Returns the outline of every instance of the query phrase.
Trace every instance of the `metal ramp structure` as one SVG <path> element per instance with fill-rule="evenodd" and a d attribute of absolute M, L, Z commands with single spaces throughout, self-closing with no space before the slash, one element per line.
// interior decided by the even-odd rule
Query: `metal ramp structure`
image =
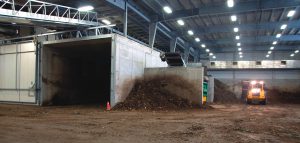
<path fill-rule="evenodd" d="M 178 66 L 182 66 L 186 67 L 186 65 L 180 54 L 181 53 L 173 52 L 164 52 L 166 53 L 162 53 L 160 56 L 160 57 L 162 61 L 166 61 L 169 66 L 172 67 Z"/>
<path fill-rule="evenodd" d="M 86 12 L 82 12 L 75 8 L 59 5 L 41 1 L 35 0 L 29 0 L 24 4 L 19 4 L 15 3 L 15 0 L 0 0 L 0 16 L 2 20 L 8 21 L 8 19 L 18 19 L 23 22 L 26 23 L 34 22 L 49 23 L 61 24 L 75 26 L 99 26 L 100 24 L 98 23 L 97 14 L 96 12 L 92 12 L 88 11 Z"/>
<path fill-rule="evenodd" d="M 82 38 L 86 37 L 104 35 L 102 34 L 107 34 L 118 33 L 118 31 L 115 31 L 112 27 L 116 26 L 114 25 L 101 25 L 103 26 L 92 27 L 79 30 L 74 30 L 64 31 L 49 33 L 39 34 L 21 37 L 6 39 L 0 40 L 0 45 L 3 45 L 17 43 L 23 41 L 33 40 L 46 41 L 50 41 L 66 39 L 78 38 Z"/>

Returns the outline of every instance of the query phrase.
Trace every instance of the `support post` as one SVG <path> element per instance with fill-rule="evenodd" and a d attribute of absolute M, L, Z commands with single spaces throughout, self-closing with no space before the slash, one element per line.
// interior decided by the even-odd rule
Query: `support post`
<path fill-rule="evenodd" d="M 156 33 L 158 23 L 156 22 L 154 23 L 150 23 L 149 30 L 149 44 L 150 48 L 152 48 L 153 50 L 154 46 Z"/>
<path fill-rule="evenodd" d="M 199 50 L 197 50 L 196 52 L 195 50 L 194 57 L 194 62 L 198 62 L 199 56 Z"/>
<path fill-rule="evenodd" d="M 170 43 L 170 52 L 175 52 L 176 50 L 176 46 L 178 37 L 176 37 L 176 38 L 171 40 Z"/>
<path fill-rule="evenodd" d="M 127 0 L 123 1 L 125 2 L 125 7 L 124 8 L 126 9 L 124 9 L 123 24 L 123 32 L 125 37 L 127 37 L 127 31 L 128 17 L 128 11 Z"/>
<path fill-rule="evenodd" d="M 190 49 L 189 45 L 185 47 L 184 54 L 184 59 L 185 63 L 188 63 L 188 56 L 189 58 Z"/>

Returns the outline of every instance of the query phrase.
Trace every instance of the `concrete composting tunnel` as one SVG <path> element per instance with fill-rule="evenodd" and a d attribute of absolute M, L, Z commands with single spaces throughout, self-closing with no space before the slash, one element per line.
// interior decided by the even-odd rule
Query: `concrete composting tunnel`
<path fill-rule="evenodd" d="M 52 105 L 91 104 L 104 105 L 109 101 L 113 107 L 116 103 L 123 101 L 127 97 L 133 86 L 136 79 L 142 77 L 144 73 L 144 68 L 151 67 L 167 67 L 166 63 L 161 61 L 159 57 L 160 53 L 144 45 L 119 35 L 115 34 L 109 34 L 105 35 L 86 39 L 82 38 L 44 42 L 41 52 L 41 93 L 39 101 L 41 105 Z"/>
<path fill-rule="evenodd" d="M 104 104 L 110 101 L 110 84 L 111 80 L 110 76 L 111 70 L 111 38 L 104 38 L 100 40 L 98 39 L 83 41 L 76 41 L 50 44 L 46 44 L 43 48 L 42 65 L 42 83 L 44 84 L 45 104 L 63 105 L 68 104 L 94 104 L 92 103 Z"/>

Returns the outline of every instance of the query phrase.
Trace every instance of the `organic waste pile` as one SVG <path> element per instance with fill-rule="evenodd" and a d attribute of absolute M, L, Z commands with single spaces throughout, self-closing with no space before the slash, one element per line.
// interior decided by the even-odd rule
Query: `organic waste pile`
<path fill-rule="evenodd" d="M 214 81 L 215 86 L 214 84 L 214 102 L 219 103 L 238 103 L 242 101 L 238 99 L 232 91 L 230 91 L 230 87 L 226 85 L 220 81 L 216 79 Z"/>
<path fill-rule="evenodd" d="M 127 98 L 126 98 L 124 102 L 118 104 L 112 109 L 117 110 L 157 110 L 176 109 L 180 109 L 191 108 L 192 106 L 191 102 L 186 99 L 183 98 L 178 96 L 171 92 L 169 91 L 167 87 L 174 87 L 184 89 L 194 90 L 188 81 L 178 76 L 159 76 L 157 77 L 150 77 L 143 79 L 139 79 L 136 81 L 134 86 Z"/>
<path fill-rule="evenodd" d="M 273 89 L 267 89 L 266 91 L 267 99 L 268 103 L 289 103 L 300 104 L 300 91 L 295 91 L 291 92 L 287 91 L 283 91 L 275 88 Z"/>

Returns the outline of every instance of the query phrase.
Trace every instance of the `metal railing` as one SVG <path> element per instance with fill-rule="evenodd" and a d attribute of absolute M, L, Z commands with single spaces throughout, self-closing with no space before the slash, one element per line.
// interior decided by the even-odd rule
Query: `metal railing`
<path fill-rule="evenodd" d="M 76 8 L 69 7 L 50 3 L 36 0 L 29 0 L 24 4 L 20 5 L 15 3 L 15 0 L 0 0 L 0 15 L 2 16 L 27 19 L 43 22 L 48 22 L 75 25 L 100 26 L 99 25 L 96 12 L 87 11 L 85 12 L 80 11 Z"/>

